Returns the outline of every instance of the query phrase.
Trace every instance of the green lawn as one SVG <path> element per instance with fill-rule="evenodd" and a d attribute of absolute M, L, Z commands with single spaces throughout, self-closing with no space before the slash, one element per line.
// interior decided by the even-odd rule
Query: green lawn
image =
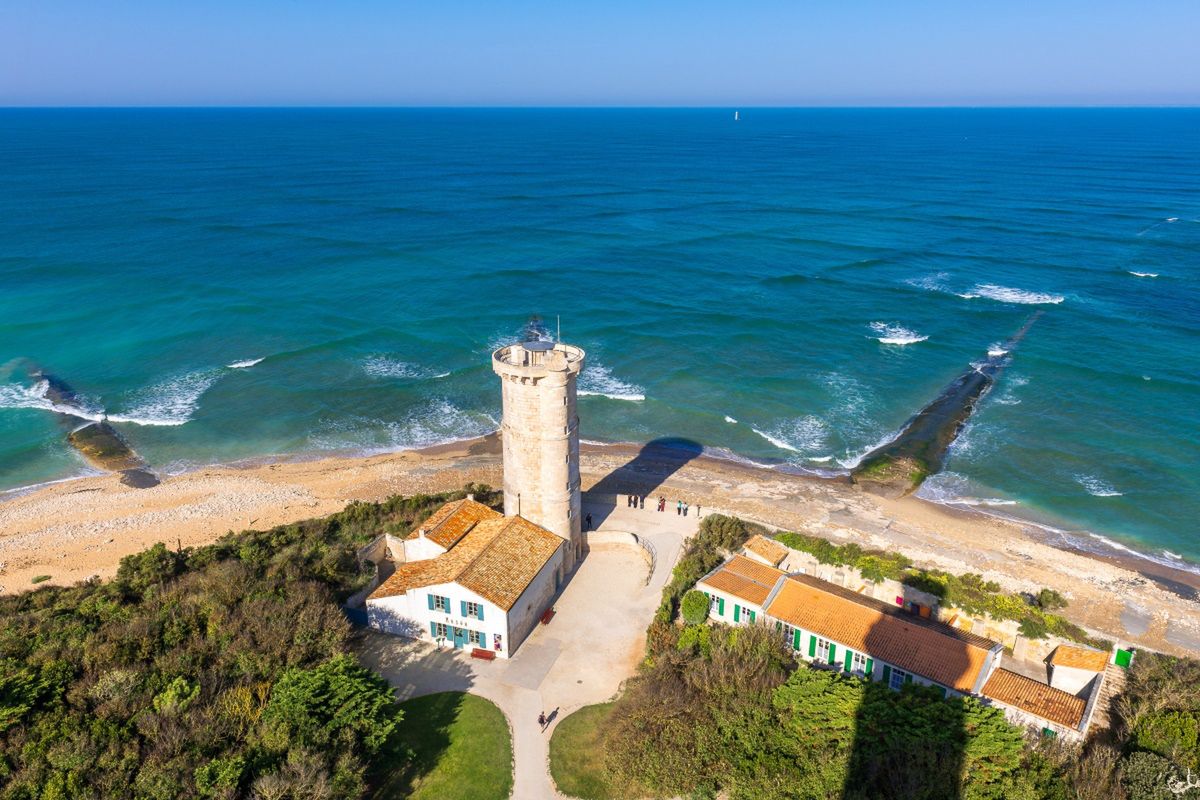
<path fill-rule="evenodd" d="M 373 800 L 397 800 L 402 797 L 420 800 L 502 800 L 509 797 L 513 786 L 512 744 L 508 723 L 499 708 L 488 700 L 461 692 L 445 692 L 417 698 L 401 704 L 404 715 L 399 731 L 379 758 L 394 760 L 397 765 L 373 796 Z M 412 761 L 405 760 L 403 754 L 411 749 Z"/>
<path fill-rule="evenodd" d="M 586 800 L 615 800 L 622 796 L 610 785 L 603 767 L 604 754 L 599 740 L 613 703 L 603 703 L 584 707 L 564 718 L 555 729 L 550 742 L 550 767 L 552 778 L 561 793 Z"/>

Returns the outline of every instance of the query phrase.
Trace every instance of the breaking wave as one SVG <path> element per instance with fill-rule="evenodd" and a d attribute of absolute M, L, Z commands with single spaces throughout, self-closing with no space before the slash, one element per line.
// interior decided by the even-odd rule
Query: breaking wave
<path fill-rule="evenodd" d="M 728 415 L 724 415 L 724 421 L 731 424 L 738 424 L 738 420 Z"/>
<path fill-rule="evenodd" d="M 928 340 L 928 336 L 923 336 L 911 330 L 897 324 L 892 324 L 881 322 L 872 322 L 869 327 L 877 334 L 877 340 L 883 344 L 900 345 L 907 345 Z"/>
<path fill-rule="evenodd" d="M 325 423 L 321 431 L 310 437 L 313 447 L 324 450 L 344 450 L 373 453 L 423 448 L 476 438 L 494 432 L 499 426 L 498 420 L 484 412 L 463 410 L 445 398 L 436 398 L 414 409 L 401 419 L 388 421 L 378 419 L 358 418 Z"/>
<path fill-rule="evenodd" d="M 822 420 L 811 415 L 782 422 L 766 431 L 753 426 L 752 431 L 779 449 L 802 454 L 819 450 L 825 447 L 828 428 Z"/>
<path fill-rule="evenodd" d="M 1143 272 L 1139 271 L 1129 270 L 1128 274 L 1141 278 L 1155 278 L 1159 277 L 1159 273 L 1149 272 Z"/>
<path fill-rule="evenodd" d="M 1117 490 L 1109 483 L 1095 476 L 1083 474 L 1078 474 L 1074 476 L 1076 481 L 1090 494 L 1097 497 L 1108 497 L 1121 496 L 1124 494 Z"/>
<path fill-rule="evenodd" d="M 146 388 L 135 395 L 133 404 L 127 411 L 108 414 L 108 420 L 114 422 L 125 422 L 142 425 L 177 426 L 187 423 L 198 407 L 200 398 L 221 376 L 222 372 L 218 369 L 205 369 L 173 377 Z"/>
<path fill-rule="evenodd" d="M 580 375 L 579 380 L 578 395 L 602 396 L 610 399 L 635 402 L 645 401 L 644 389 L 636 384 L 623 381 L 613 376 L 610 370 L 598 362 L 593 360 Z"/>
<path fill-rule="evenodd" d="M 970 293 L 960 293 L 959 296 L 968 299 L 983 297 L 1003 302 L 1018 304 L 1058 304 L 1063 302 L 1064 296 L 1056 294 L 1033 292 L 987 283 L 989 284 L 977 284 Z"/>
<path fill-rule="evenodd" d="M 259 358 L 235 361 L 226 365 L 229 369 L 242 369 L 252 367 L 262 362 L 266 357 L 261 357 Z"/>

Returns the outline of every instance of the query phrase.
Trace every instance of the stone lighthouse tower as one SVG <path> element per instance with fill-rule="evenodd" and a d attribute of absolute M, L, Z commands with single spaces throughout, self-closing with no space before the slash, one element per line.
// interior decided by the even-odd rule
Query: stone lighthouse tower
<path fill-rule="evenodd" d="M 585 352 L 579 347 L 546 341 L 531 341 L 499 348 L 492 355 L 493 370 L 501 377 L 503 413 L 502 423 L 504 515 L 520 515 L 566 540 L 568 544 L 564 560 L 566 569 L 572 569 L 582 554 L 579 446 L 576 380 L 585 363 Z"/>

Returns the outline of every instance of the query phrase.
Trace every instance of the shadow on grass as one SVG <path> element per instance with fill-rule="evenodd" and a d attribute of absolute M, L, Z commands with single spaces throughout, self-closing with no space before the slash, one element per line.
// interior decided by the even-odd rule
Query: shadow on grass
<path fill-rule="evenodd" d="M 645 796 L 643 792 L 625 782 L 613 780 L 605 765 L 604 735 L 614 703 L 608 702 L 584 707 L 566 716 L 554 729 L 549 746 L 549 757 L 551 776 L 560 793 L 581 800 L 616 800 Z"/>
<path fill-rule="evenodd" d="M 444 692 L 419 697 L 400 704 L 404 715 L 398 730 L 375 760 L 371 784 L 377 787 L 371 796 L 373 800 L 396 800 L 400 798 L 451 800 L 458 798 L 485 800 L 507 798 L 512 788 L 512 743 L 507 723 L 500 709 L 485 699 L 460 692 Z"/>

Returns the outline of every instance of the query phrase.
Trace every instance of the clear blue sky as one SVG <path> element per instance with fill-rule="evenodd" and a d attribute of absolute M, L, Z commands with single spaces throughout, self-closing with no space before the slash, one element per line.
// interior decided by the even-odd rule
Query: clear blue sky
<path fill-rule="evenodd" d="M 581 0 L 388 0 L 220 0 L 185 2 L 166 0 L 0 0 L 0 105 L 959 105 L 1200 104 L 1200 0 L 999 0 L 756 2 Z"/>

